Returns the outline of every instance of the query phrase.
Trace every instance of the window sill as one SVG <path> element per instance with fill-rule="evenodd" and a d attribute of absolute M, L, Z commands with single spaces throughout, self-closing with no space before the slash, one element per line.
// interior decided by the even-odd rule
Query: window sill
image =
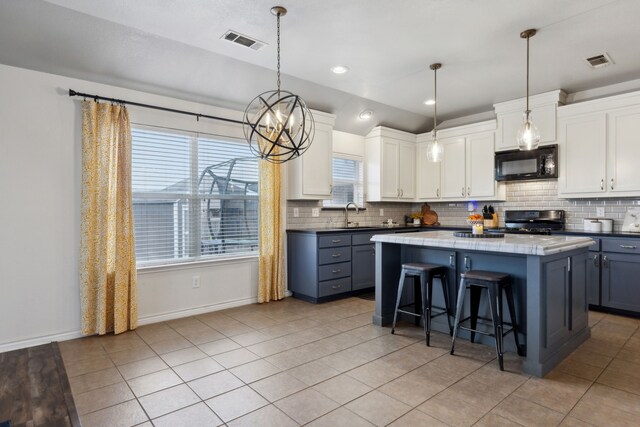
<path fill-rule="evenodd" d="M 137 272 L 140 274 L 152 273 L 166 271 L 172 271 L 194 269 L 202 268 L 217 265 L 222 265 L 253 262 L 257 262 L 259 257 L 256 253 L 255 255 L 232 256 L 226 257 L 221 257 L 213 259 L 207 259 L 192 261 L 172 263 L 173 264 L 165 264 L 149 265 L 137 267 Z"/>

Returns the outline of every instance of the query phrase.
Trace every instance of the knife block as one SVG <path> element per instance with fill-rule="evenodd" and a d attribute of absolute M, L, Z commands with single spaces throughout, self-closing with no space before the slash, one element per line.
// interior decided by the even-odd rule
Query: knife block
<path fill-rule="evenodd" d="M 484 219 L 484 224 L 483 224 L 485 228 L 498 228 L 499 221 L 498 219 L 498 215 L 495 213 L 492 214 L 492 219 Z"/>

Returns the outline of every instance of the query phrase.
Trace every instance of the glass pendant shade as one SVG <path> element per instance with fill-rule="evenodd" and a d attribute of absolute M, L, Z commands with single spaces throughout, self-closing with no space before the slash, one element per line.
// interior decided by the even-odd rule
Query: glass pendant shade
<path fill-rule="evenodd" d="M 247 140 L 253 153 L 262 159 L 274 163 L 283 163 L 302 155 L 311 145 L 314 133 L 314 122 L 311 112 L 300 97 L 287 91 L 278 90 L 262 93 L 252 100 L 245 111 L 243 129 Z"/>
<path fill-rule="evenodd" d="M 437 139 L 435 134 L 432 139 L 427 146 L 427 160 L 431 162 L 442 162 L 443 149 L 442 145 Z"/>
<path fill-rule="evenodd" d="M 532 121 L 529 113 L 525 112 L 523 116 L 523 122 L 518 131 L 517 137 L 517 141 L 519 150 L 526 151 L 538 148 L 540 140 L 540 133 L 538 129 Z"/>

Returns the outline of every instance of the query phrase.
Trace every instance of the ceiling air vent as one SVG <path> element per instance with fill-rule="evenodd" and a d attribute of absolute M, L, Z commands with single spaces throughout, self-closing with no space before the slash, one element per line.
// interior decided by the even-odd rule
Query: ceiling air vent
<path fill-rule="evenodd" d="M 265 44 L 265 43 L 259 41 L 231 30 L 229 30 L 220 38 L 243 46 L 248 47 L 254 50 L 258 50 L 262 48 Z"/>
<path fill-rule="evenodd" d="M 608 55 L 609 54 L 603 53 L 605 54 L 602 54 L 586 58 L 586 60 L 590 67 L 595 68 L 599 68 L 607 66 L 614 63 L 611 59 Z"/>

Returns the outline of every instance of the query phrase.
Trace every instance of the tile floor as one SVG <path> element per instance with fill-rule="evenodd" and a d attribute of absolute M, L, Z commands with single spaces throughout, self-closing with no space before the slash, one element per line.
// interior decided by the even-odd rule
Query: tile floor
<path fill-rule="evenodd" d="M 422 341 L 421 329 L 408 324 L 399 327 L 396 335 L 390 335 L 390 329 L 371 326 L 373 302 L 354 297 L 317 306 L 290 298 L 279 302 L 247 306 L 141 327 L 135 331 L 115 336 L 93 337 L 59 343 L 83 426 L 297 426 L 471 426 L 621 426 L 640 425 L 640 320 L 591 312 L 592 337 L 544 379 L 532 378 L 522 373 L 518 356 L 507 354 L 504 373 L 498 370 L 493 348 L 458 340 L 456 357 L 448 355 L 449 337 L 436 333 L 429 348 Z"/>

